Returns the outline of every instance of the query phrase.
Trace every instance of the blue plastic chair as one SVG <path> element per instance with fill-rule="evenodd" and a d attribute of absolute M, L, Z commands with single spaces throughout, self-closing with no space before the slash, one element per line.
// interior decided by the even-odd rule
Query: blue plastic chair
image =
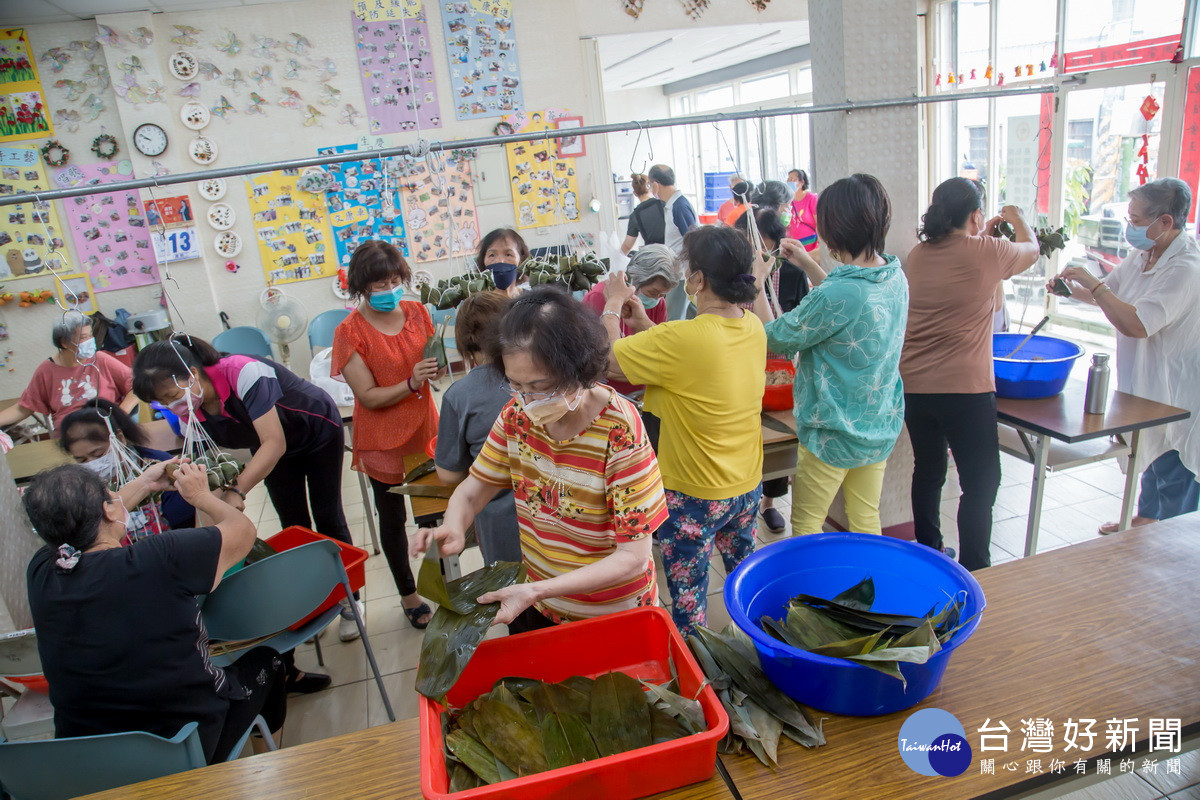
<path fill-rule="evenodd" d="M 272 359 L 273 355 L 270 343 L 265 333 L 257 328 L 249 326 L 238 326 L 221 332 L 212 340 L 212 344 L 219 352 Z"/>
<path fill-rule="evenodd" d="M 189 722 L 171 739 L 143 732 L 133 732 L 59 739 L 0 743 L 0 787 L 16 800 L 64 800 L 206 766 L 204 754 L 196 722 Z"/>
<path fill-rule="evenodd" d="M 202 607 L 203 619 L 210 638 L 215 641 L 238 641 L 270 637 L 254 645 L 271 647 L 283 653 L 313 637 L 320 658 L 319 633 L 339 616 L 342 606 L 335 605 L 293 631 L 287 628 L 316 610 L 337 586 L 341 585 L 354 618 L 389 719 L 396 720 L 361 616 L 341 560 L 339 547 L 333 540 L 325 539 L 286 550 L 254 563 L 223 579 L 216 589 L 205 598 Z M 236 654 L 211 658 L 214 665 L 223 666 L 233 662 Z"/>
<path fill-rule="evenodd" d="M 309 324 L 307 333 L 311 352 L 315 353 L 318 347 L 332 347 L 336 327 L 351 313 L 344 309 L 334 309 L 323 312 L 315 317 Z"/>

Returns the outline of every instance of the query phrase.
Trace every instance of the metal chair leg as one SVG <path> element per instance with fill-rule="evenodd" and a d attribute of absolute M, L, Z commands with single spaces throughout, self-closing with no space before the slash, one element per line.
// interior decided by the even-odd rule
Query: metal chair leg
<path fill-rule="evenodd" d="M 360 490 L 363 502 L 366 521 L 372 542 L 374 555 L 379 555 L 381 552 L 375 521 L 374 509 L 371 502 L 370 493 L 368 490 L 368 481 L 365 475 L 360 472 L 359 477 Z"/>
<path fill-rule="evenodd" d="M 364 622 L 356 604 L 353 600 L 353 593 L 347 579 L 342 581 L 344 591 L 353 613 L 367 657 L 384 704 L 386 712 L 390 721 L 395 722 L 396 718 L 380 673 L 374 653 L 369 641 Z"/>
<path fill-rule="evenodd" d="M 323 659 L 323 655 L 320 640 L 320 632 L 318 632 L 313 638 L 317 658 L 319 666 L 324 667 L 325 663 Z"/>

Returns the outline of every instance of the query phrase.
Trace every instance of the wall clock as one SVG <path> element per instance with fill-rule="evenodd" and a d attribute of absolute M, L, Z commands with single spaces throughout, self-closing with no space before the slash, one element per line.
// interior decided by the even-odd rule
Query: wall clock
<path fill-rule="evenodd" d="M 155 157 L 160 155 L 167 149 L 168 138 L 164 129 L 158 125 L 151 123 L 145 123 L 137 127 L 133 135 L 133 143 L 138 152 L 148 157 Z"/>

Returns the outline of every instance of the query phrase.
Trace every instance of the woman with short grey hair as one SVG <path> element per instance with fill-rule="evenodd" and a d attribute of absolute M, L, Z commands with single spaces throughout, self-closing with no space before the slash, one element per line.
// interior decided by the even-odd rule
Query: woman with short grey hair
<path fill-rule="evenodd" d="M 36 412 L 50 416 L 56 429 L 69 413 L 83 407 L 90 400 L 99 397 L 120 405 L 129 414 L 137 405 L 137 399 L 132 393 L 132 373 L 130 368 L 108 352 L 97 350 L 91 319 L 77 311 L 68 311 L 54 323 L 51 333 L 52 342 L 57 352 L 36 367 L 28 385 L 16 403 L 0 411 L 0 427 L 16 424 Z"/>
<path fill-rule="evenodd" d="M 1196 476 L 1200 469 L 1200 360 L 1196 346 L 1200 339 L 1200 244 L 1184 230 L 1193 197 L 1187 184 L 1176 178 L 1161 178 L 1130 191 L 1125 237 L 1133 250 L 1112 273 L 1100 280 L 1083 267 L 1069 267 L 1058 276 L 1072 282 L 1076 298 L 1099 307 L 1117 332 L 1117 390 L 1189 410 L 1190 419 L 1142 431 L 1138 457 L 1139 466 L 1148 464 L 1143 473 L 1135 526 L 1195 511 L 1200 505 L 1200 486 Z M 1101 534 L 1117 532 L 1118 523 L 1108 523 L 1100 527 Z"/>

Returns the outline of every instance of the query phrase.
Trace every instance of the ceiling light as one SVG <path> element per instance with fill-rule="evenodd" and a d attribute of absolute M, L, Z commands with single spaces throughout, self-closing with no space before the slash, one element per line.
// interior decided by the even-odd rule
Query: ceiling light
<path fill-rule="evenodd" d="M 602 71 L 608 71 L 616 67 L 626 63 L 668 44 L 673 41 L 673 38 L 668 38 L 654 45 L 617 62 L 604 67 Z"/>
<path fill-rule="evenodd" d="M 697 63 L 719 55 L 726 55 L 739 52 L 744 46 L 767 39 L 781 33 L 779 29 L 768 34 L 762 35 L 732 47 L 725 48 L 693 60 L 691 63 Z"/>

